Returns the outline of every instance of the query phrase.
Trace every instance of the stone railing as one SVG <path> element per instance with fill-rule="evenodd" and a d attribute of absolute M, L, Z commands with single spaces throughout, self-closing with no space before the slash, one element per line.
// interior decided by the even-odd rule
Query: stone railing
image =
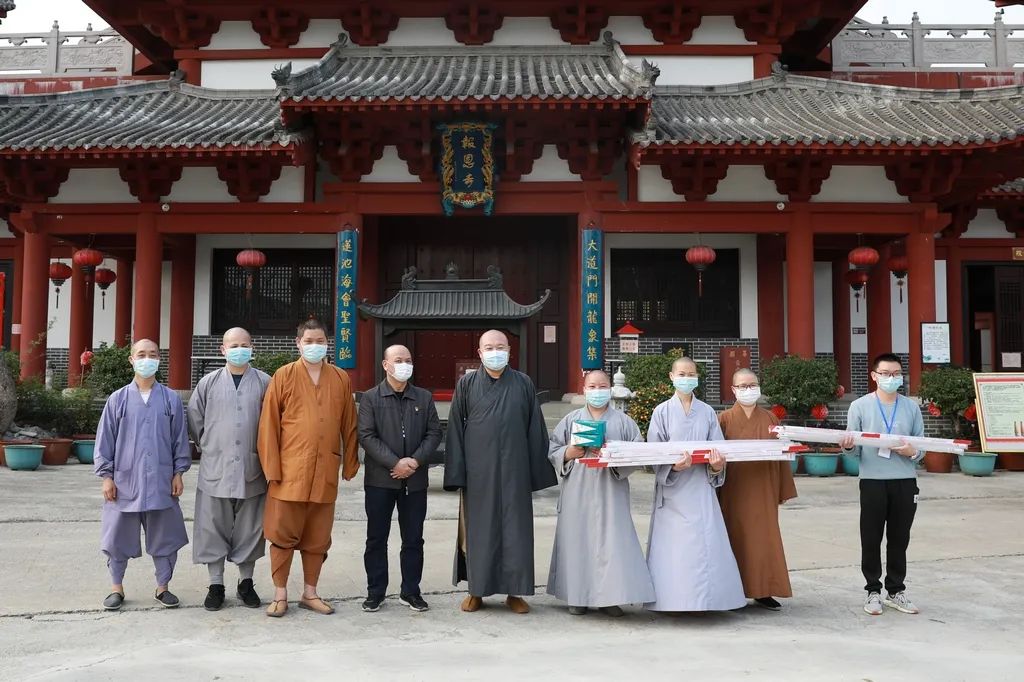
<path fill-rule="evenodd" d="M 922 25 L 916 11 L 910 24 L 889 24 L 886 17 L 881 24 L 873 24 L 855 19 L 832 42 L 833 67 L 838 69 L 875 70 L 924 70 L 944 67 L 990 69 L 1011 69 L 1024 64 L 1024 25 L 1010 25 L 1003 22 L 1001 13 L 996 14 L 993 24 Z M 1016 31 L 1021 38 L 1012 37 Z"/>
<path fill-rule="evenodd" d="M 131 44 L 112 30 L 93 31 L 90 25 L 86 31 L 66 32 L 60 30 L 55 21 L 49 32 L 13 34 L 0 34 L 0 77 L 31 76 L 66 76 L 99 74 L 108 75 L 132 74 L 134 49 Z"/>

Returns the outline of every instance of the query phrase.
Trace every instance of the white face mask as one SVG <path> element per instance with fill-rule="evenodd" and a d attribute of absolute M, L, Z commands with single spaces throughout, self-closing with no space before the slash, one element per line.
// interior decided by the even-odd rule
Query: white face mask
<path fill-rule="evenodd" d="M 481 356 L 482 362 L 485 367 L 493 371 L 499 371 L 503 369 L 507 366 L 509 357 L 508 351 L 502 350 L 491 350 L 487 351 L 482 351 Z"/>
<path fill-rule="evenodd" d="M 750 406 L 755 405 L 761 396 L 761 392 L 759 387 L 753 387 L 749 388 L 736 390 L 735 394 L 737 400 L 741 405 Z"/>
<path fill-rule="evenodd" d="M 389 374 L 399 382 L 405 382 L 409 380 L 413 374 L 413 370 L 414 368 L 412 363 L 392 363 L 393 371 Z"/>

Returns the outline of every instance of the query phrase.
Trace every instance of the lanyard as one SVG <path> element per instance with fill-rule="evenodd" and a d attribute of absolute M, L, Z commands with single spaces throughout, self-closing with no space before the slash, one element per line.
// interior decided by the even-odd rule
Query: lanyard
<path fill-rule="evenodd" d="M 899 397 L 897 397 L 893 407 L 891 417 L 887 418 L 885 411 L 878 397 L 876 395 L 876 400 L 886 429 L 886 433 L 891 435 L 895 422 L 895 417 L 899 402 Z"/>

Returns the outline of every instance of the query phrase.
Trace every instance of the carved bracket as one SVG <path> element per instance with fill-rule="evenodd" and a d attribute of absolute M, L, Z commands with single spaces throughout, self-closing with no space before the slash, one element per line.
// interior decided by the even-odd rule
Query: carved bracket
<path fill-rule="evenodd" d="M 967 229 L 970 222 L 976 217 L 978 210 L 978 205 L 975 201 L 956 205 L 945 211 L 951 215 L 951 222 L 942 232 L 943 236 L 949 238 L 959 238 Z"/>
<path fill-rule="evenodd" d="M 503 17 L 491 5 L 482 3 L 477 0 L 455 4 L 445 16 L 446 25 L 451 30 L 458 41 L 465 45 L 482 45 L 493 41 L 495 32 L 502 27 Z"/>
<path fill-rule="evenodd" d="M 808 157 L 798 157 L 785 160 L 773 161 L 765 164 L 764 169 L 765 175 L 775 183 L 777 191 L 781 194 L 787 195 L 790 201 L 797 202 L 807 202 L 813 196 L 820 192 L 823 181 L 829 177 L 832 165 L 830 161 Z"/>
<path fill-rule="evenodd" d="M 886 175 L 895 185 L 898 192 L 914 202 L 927 202 L 950 193 L 963 167 L 963 158 L 959 156 L 952 157 L 946 156 L 929 155 L 927 156 L 901 160 L 886 166 Z"/>
<path fill-rule="evenodd" d="M 552 11 L 550 19 L 553 27 L 559 31 L 563 41 L 573 44 L 589 44 L 597 40 L 600 36 L 601 30 L 607 25 L 609 18 L 608 10 L 602 4 L 587 0 L 576 0 L 569 3 L 563 3 Z"/>
<path fill-rule="evenodd" d="M 503 138 L 505 153 L 502 179 L 510 181 L 517 181 L 532 171 L 535 161 L 543 155 L 544 142 L 539 138 L 536 126 L 521 120 L 508 120 L 503 133 Z"/>
<path fill-rule="evenodd" d="M 170 6 L 158 7 L 149 6 L 139 9 L 140 19 L 150 32 L 158 36 L 176 49 L 197 49 L 209 45 L 212 37 L 220 28 L 220 19 L 200 11 L 179 6 Z"/>
<path fill-rule="evenodd" d="M 996 207 L 996 212 L 998 217 L 1004 224 L 1008 231 L 1012 232 L 1017 239 L 1024 238 L 1024 207 L 1019 204 L 1009 204 Z"/>
<path fill-rule="evenodd" d="M 710 195 L 714 194 L 720 181 L 725 178 L 728 170 L 728 163 L 724 160 L 705 157 L 689 156 L 673 156 L 661 164 L 662 173 L 663 177 L 671 182 L 675 193 L 683 196 L 688 201 L 704 201 Z"/>
<path fill-rule="evenodd" d="M 384 149 L 383 136 L 379 128 L 362 120 L 348 116 L 335 120 L 322 120 L 317 123 L 321 156 L 328 162 L 333 173 L 341 180 L 347 182 L 357 182 L 372 171 L 375 162 L 381 158 Z"/>
<path fill-rule="evenodd" d="M 280 177 L 282 166 L 279 161 L 263 158 L 232 158 L 218 161 L 217 166 L 218 177 L 225 182 L 230 193 L 241 202 L 256 202 L 259 198 L 268 194 L 274 181 Z"/>
<path fill-rule="evenodd" d="M 396 140 L 395 145 L 397 154 L 407 165 L 410 173 L 417 176 L 423 181 L 437 180 L 437 166 L 432 149 L 432 126 L 429 117 L 424 117 L 418 121 L 408 121 L 404 128 L 396 132 L 395 136 Z"/>
<path fill-rule="evenodd" d="M 569 120 L 564 126 L 557 148 L 559 156 L 568 163 L 570 170 L 585 180 L 600 180 L 613 171 L 615 162 L 623 153 L 625 132 L 621 123 L 617 121 L 600 121 L 594 115 L 584 119 Z"/>
<path fill-rule="evenodd" d="M 399 16 L 364 0 L 353 7 L 341 12 L 341 22 L 353 43 L 366 47 L 379 45 L 386 42 L 390 33 L 397 28 L 399 21 Z"/>
<path fill-rule="evenodd" d="M 783 0 L 767 0 L 739 12 L 735 16 L 736 25 L 742 29 L 747 40 L 761 44 L 779 44 L 790 38 L 801 26 L 805 21 L 821 14 L 822 4 L 821 0 L 802 0 L 798 2 Z"/>
<path fill-rule="evenodd" d="M 284 9 L 272 7 L 265 7 L 250 21 L 254 31 L 258 33 L 263 44 L 272 48 L 286 48 L 290 47 L 298 42 L 302 33 L 309 27 L 309 18 L 306 14 L 290 9 Z"/>
<path fill-rule="evenodd" d="M 58 194 L 60 187 L 68 178 L 69 168 L 34 160 L 7 159 L 0 164 L 0 179 L 6 187 L 7 194 L 14 199 L 29 203 L 44 203 Z"/>
<path fill-rule="evenodd" d="M 669 2 L 656 5 L 642 15 L 644 24 L 652 33 L 655 40 L 665 44 L 681 44 L 690 40 L 695 29 L 700 25 L 702 18 L 700 11 L 686 6 L 679 2 Z"/>
<path fill-rule="evenodd" d="M 142 202 L 152 203 L 158 201 L 169 194 L 174 183 L 181 179 L 182 171 L 182 166 L 162 161 L 146 159 L 134 159 L 123 162 L 119 167 L 119 174 L 122 180 L 128 184 L 130 192 Z"/>

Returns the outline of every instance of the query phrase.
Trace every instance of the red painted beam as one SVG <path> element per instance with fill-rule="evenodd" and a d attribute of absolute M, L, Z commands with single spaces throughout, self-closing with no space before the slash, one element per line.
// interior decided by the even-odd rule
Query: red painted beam
<path fill-rule="evenodd" d="M 171 301 L 169 345 L 169 359 L 168 386 L 174 389 L 191 389 L 191 366 L 195 285 L 195 269 L 196 247 L 194 237 L 189 237 L 174 250 L 171 277 Z"/>

